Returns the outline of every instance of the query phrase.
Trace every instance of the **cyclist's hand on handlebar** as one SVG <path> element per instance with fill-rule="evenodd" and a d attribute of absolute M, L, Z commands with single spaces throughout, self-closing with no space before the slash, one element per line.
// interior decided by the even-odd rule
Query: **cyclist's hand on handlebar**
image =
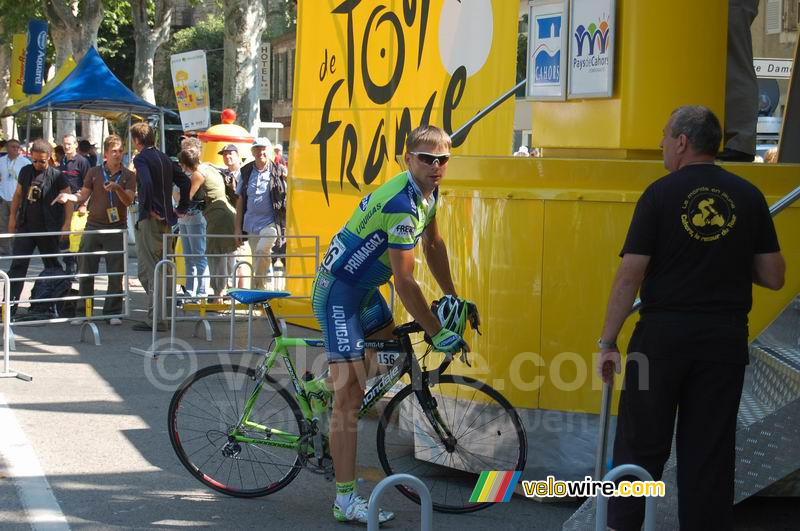
<path fill-rule="evenodd" d="M 438 333 L 431 338 L 432 344 L 435 351 L 443 352 L 447 354 L 451 357 L 460 351 L 469 351 L 469 347 L 462 337 L 452 331 L 442 328 Z"/>

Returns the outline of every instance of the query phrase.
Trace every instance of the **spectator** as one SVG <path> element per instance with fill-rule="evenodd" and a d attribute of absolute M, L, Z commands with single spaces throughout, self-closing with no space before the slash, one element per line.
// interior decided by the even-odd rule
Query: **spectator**
<path fill-rule="evenodd" d="M 51 165 L 55 167 L 59 167 L 61 163 L 65 156 L 64 148 L 60 145 L 56 145 L 53 150 L 51 157 Z"/>
<path fill-rule="evenodd" d="M 72 193 L 77 193 L 83 186 L 83 179 L 90 166 L 88 160 L 82 155 L 77 152 L 77 142 L 76 137 L 72 134 L 68 134 L 63 137 L 64 156 L 60 162 L 60 170 L 69 181 Z M 62 259 L 66 272 L 69 274 L 75 273 L 77 266 L 76 258 L 72 254 L 67 254 Z M 84 203 L 75 204 L 75 208 L 80 216 L 86 215 L 86 207 Z M 69 253 L 69 239 L 62 240 L 61 250 L 65 252 Z"/>
<path fill-rule="evenodd" d="M 678 508 L 680 529 L 733 529 L 734 476 L 736 419 L 748 356 L 748 314 L 752 305 L 752 283 L 776 290 L 783 285 L 785 267 L 766 200 L 755 185 L 713 164 L 722 135 L 719 121 L 710 110 L 700 105 L 676 108 L 665 127 L 661 146 L 668 175 L 649 185 L 638 201 L 621 254 L 622 260 L 614 280 L 599 346 L 601 353 L 598 368 L 604 381 L 611 384 L 613 368 L 619 373 L 620 355 L 615 341 L 641 286 L 641 313 L 628 348 L 629 355 L 619 409 L 613 459 L 615 466 L 630 463 L 643 467 L 658 481 L 671 450 L 677 412 L 677 448 Z M 608 525 L 617 530 L 640 529 L 644 514 L 644 498 L 611 498 Z"/>
<path fill-rule="evenodd" d="M 226 193 L 228 200 L 235 210 L 238 199 L 236 192 L 237 186 L 241 176 L 241 158 L 239 154 L 237 146 L 233 144 L 229 144 L 217 153 L 222 156 L 225 167 L 221 172 L 225 181 Z M 248 260 L 249 254 L 249 249 L 247 245 L 243 244 L 238 246 L 233 255 L 229 258 L 228 265 L 229 271 L 233 271 L 236 262 Z M 245 288 L 245 279 L 241 276 L 237 270 L 236 279 L 236 285 L 231 287 Z"/>
<path fill-rule="evenodd" d="M 235 211 L 226 198 L 224 179 L 219 171 L 209 164 L 200 163 L 200 150 L 195 147 L 185 146 L 179 154 L 179 161 L 185 172 L 190 173 L 191 185 L 190 197 L 194 200 L 202 199 L 203 203 L 202 210 L 207 223 L 207 235 L 232 235 L 234 231 Z M 221 298 L 225 290 L 230 273 L 228 269 L 228 255 L 234 252 L 237 246 L 235 238 L 226 238 L 214 237 L 207 239 L 206 246 L 212 287 L 217 298 Z"/>
<path fill-rule="evenodd" d="M 9 221 L 8 232 L 20 234 L 42 232 L 56 232 L 68 230 L 72 212 L 71 205 L 52 205 L 59 193 L 71 192 L 69 181 L 59 170 L 49 165 L 52 149 L 49 143 L 41 139 L 34 141 L 31 150 L 32 164 L 24 166 L 20 171 L 18 182 L 12 201 Z M 31 256 L 37 248 L 41 255 L 53 255 L 58 253 L 59 236 L 18 236 L 13 241 L 13 256 Z M 12 262 L 9 272 L 11 280 L 26 277 L 30 258 L 15 258 Z M 17 301 L 23 289 L 24 282 L 11 282 L 11 301 Z M 44 256 L 42 259 L 46 268 L 61 269 L 56 256 Z M 17 306 L 13 306 L 12 315 L 16 313 Z"/>
<path fill-rule="evenodd" d="M 241 178 L 237 188 L 238 200 L 237 199 L 235 233 L 241 239 L 247 233 L 253 258 L 254 289 L 263 289 L 272 247 L 280 235 L 280 226 L 281 218 L 285 218 L 285 208 L 286 192 L 285 183 L 280 175 L 280 169 L 271 159 L 272 150 L 271 142 L 266 138 L 257 138 L 252 145 L 251 150 L 254 160 L 242 167 Z"/>
<path fill-rule="evenodd" d="M 178 225 L 184 257 L 186 279 L 184 285 L 185 293 L 190 297 L 192 302 L 196 299 L 203 299 L 207 297 L 209 284 L 208 271 L 208 259 L 206 255 L 207 235 L 207 224 L 201 209 L 194 205 L 184 215 L 178 219 Z M 194 147 L 200 151 L 202 143 L 195 137 L 185 137 L 181 138 L 181 148 Z"/>
<path fill-rule="evenodd" d="M 529 157 L 529 151 L 527 147 L 528 146 L 521 145 L 518 149 L 513 155 L 513 156 L 520 157 Z"/>
<path fill-rule="evenodd" d="M 116 135 L 109 135 L 104 142 L 104 154 L 105 162 L 102 167 L 94 166 L 87 172 L 82 188 L 77 194 L 65 193 L 59 195 L 55 201 L 62 203 L 70 202 L 79 204 L 89 200 L 89 215 L 85 231 L 90 231 L 82 235 L 79 253 L 105 251 L 113 253 L 124 251 L 122 234 L 99 234 L 90 232 L 106 229 L 127 229 L 127 208 L 133 203 L 136 186 L 136 178 L 133 173 L 122 167 L 122 139 Z M 124 254 L 106 254 L 105 258 L 108 281 L 107 295 L 104 301 L 103 314 L 108 316 L 121 314 L 123 310 L 123 273 L 125 269 Z M 95 275 L 99 270 L 100 255 L 79 255 L 78 260 L 79 274 Z M 94 296 L 94 276 L 79 278 L 80 296 Z M 77 315 L 85 314 L 85 299 L 78 301 Z M 113 317 L 109 319 L 109 325 L 121 325 L 122 321 L 119 317 Z M 82 319 L 75 319 L 71 324 L 82 324 Z"/>
<path fill-rule="evenodd" d="M 136 323 L 132 329 L 140 331 L 152 331 L 153 309 L 152 301 L 155 266 L 163 257 L 162 235 L 171 233 L 171 227 L 177 223 L 176 211 L 172 207 L 171 194 L 174 183 L 180 190 L 177 211 L 182 216 L 189 206 L 189 180 L 165 154 L 155 148 L 155 132 L 147 123 L 141 122 L 130 127 L 131 140 L 138 153 L 133 161 L 136 175 L 138 195 L 138 219 L 135 225 L 135 234 L 138 265 L 138 278 L 148 297 L 148 319 L 150 323 Z M 169 304 L 160 315 L 161 319 L 156 325 L 157 330 L 166 331 L 165 316 L 172 310 Z M 165 287 L 165 294 L 172 296 L 170 284 Z"/>
<path fill-rule="evenodd" d="M 78 153 L 87 159 L 91 167 L 96 167 L 98 159 L 96 150 L 96 146 L 88 140 L 84 139 L 78 142 L 77 149 Z"/>
<path fill-rule="evenodd" d="M 763 158 L 763 163 L 778 163 L 778 150 L 777 146 L 768 149 Z"/>
<path fill-rule="evenodd" d="M 20 142 L 16 139 L 9 139 L 5 145 L 8 154 L 0 159 L 0 233 L 4 234 L 8 232 L 11 208 L 11 203 L 18 184 L 18 177 L 22 169 L 26 166 L 30 165 L 30 159 L 20 155 Z M 12 239 L 0 239 L 0 256 L 9 256 L 11 253 L 12 243 Z"/>
<path fill-rule="evenodd" d="M 286 158 L 283 154 L 283 147 L 281 143 L 275 145 L 273 150 L 274 154 L 274 162 L 281 168 L 282 174 L 285 178 L 288 174 L 288 162 Z"/>

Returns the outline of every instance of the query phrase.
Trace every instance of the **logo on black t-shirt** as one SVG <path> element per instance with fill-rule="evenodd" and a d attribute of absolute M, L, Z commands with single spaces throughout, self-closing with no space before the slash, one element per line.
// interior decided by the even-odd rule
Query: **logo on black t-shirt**
<path fill-rule="evenodd" d="M 691 191 L 683 203 L 681 218 L 683 227 L 693 239 L 706 242 L 715 241 L 728 234 L 736 223 L 735 204 L 728 194 L 716 188 L 701 187 Z"/>

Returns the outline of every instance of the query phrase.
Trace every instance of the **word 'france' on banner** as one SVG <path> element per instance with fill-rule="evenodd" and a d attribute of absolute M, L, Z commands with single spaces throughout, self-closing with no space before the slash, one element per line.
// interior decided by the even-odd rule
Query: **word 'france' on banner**
<path fill-rule="evenodd" d="M 522 471 L 483 471 L 470 498 L 470 503 L 501 502 L 509 502 Z"/>
<path fill-rule="evenodd" d="M 45 74 L 45 55 L 47 39 L 48 25 L 47 21 L 34 19 L 29 21 L 28 28 L 28 35 L 23 90 L 25 94 L 37 94 L 41 93 L 43 83 Z"/>
<path fill-rule="evenodd" d="M 210 126 L 210 108 L 206 57 L 205 50 L 196 50 L 170 56 L 173 85 L 184 131 L 206 129 Z"/>

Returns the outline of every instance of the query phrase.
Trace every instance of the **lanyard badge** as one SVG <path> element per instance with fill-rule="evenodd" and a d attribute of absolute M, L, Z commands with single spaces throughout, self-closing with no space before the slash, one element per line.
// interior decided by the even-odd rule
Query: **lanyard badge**
<path fill-rule="evenodd" d="M 110 223 L 116 223 L 120 221 L 120 215 L 118 209 L 114 204 L 113 197 L 114 196 L 113 192 L 109 191 L 109 203 L 110 207 L 106 209 L 108 219 Z M 102 167 L 104 182 L 107 183 L 111 181 L 111 177 L 107 173 L 105 166 Z M 115 183 L 119 183 L 122 174 L 122 170 L 116 175 Z"/>

